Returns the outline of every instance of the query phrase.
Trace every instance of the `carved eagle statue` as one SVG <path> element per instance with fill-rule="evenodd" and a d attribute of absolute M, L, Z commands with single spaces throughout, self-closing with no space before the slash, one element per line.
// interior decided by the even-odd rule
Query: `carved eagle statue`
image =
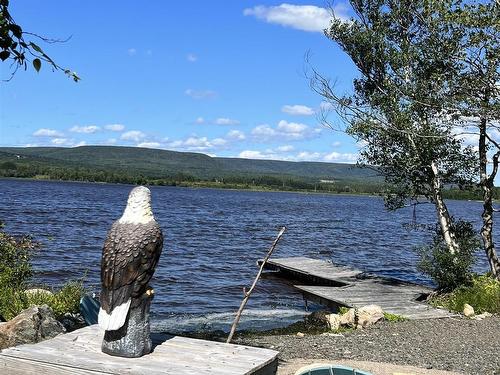
<path fill-rule="evenodd" d="M 98 323 L 104 330 L 111 331 L 120 329 L 125 323 L 129 310 L 139 305 L 140 297 L 145 293 L 149 293 L 148 284 L 153 274 L 161 253 L 163 245 L 163 236 L 160 228 L 153 215 L 151 208 L 151 194 L 148 188 L 141 186 L 135 188 L 130 192 L 127 204 L 122 216 L 112 226 L 107 235 L 102 252 L 101 267 L 101 292 L 100 299 L 101 305 L 98 317 Z"/>

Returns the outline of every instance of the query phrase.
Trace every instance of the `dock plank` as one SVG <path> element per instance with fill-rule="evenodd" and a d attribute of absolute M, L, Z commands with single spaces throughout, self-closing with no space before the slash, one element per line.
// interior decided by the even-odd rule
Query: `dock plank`
<path fill-rule="evenodd" d="M 395 279 L 380 277 L 362 272 L 363 271 L 333 264 L 329 261 L 300 257 L 270 259 L 265 266 L 266 270 L 276 271 L 283 276 L 299 281 L 307 282 L 309 285 L 298 284 L 293 286 L 301 291 L 306 299 L 331 307 L 345 306 L 350 307 L 360 307 L 370 304 L 380 305 L 385 312 L 401 315 L 410 319 L 425 319 L 451 317 L 457 315 L 446 310 L 438 309 L 419 301 L 424 296 L 432 292 L 431 288 Z"/>
<path fill-rule="evenodd" d="M 101 352 L 100 348 L 104 332 L 96 324 L 37 344 L 23 345 L 0 351 L 0 374 L 35 374 L 39 375 L 52 374 L 59 375 L 74 374 L 81 375 L 100 374 L 154 375 L 165 374 L 188 375 L 213 375 L 217 374 L 226 375 L 273 375 L 276 371 L 278 352 L 272 350 L 173 336 L 164 335 L 153 339 L 159 343 L 151 354 L 143 357 L 130 359 L 110 356 Z"/>

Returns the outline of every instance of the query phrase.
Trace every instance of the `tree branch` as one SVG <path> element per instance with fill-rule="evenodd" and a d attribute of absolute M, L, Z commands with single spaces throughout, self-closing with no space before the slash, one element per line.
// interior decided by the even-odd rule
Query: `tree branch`
<path fill-rule="evenodd" d="M 268 260 L 272 254 L 277 244 L 286 230 L 286 227 L 282 227 L 276 238 L 272 244 L 266 256 L 263 260 L 261 264 L 260 268 L 254 280 L 252 285 L 247 292 L 244 288 L 244 297 L 234 319 L 230 332 L 226 341 L 226 343 L 230 343 L 236 330 L 238 324 L 245 306 L 259 279 L 263 271 L 265 265 Z"/>

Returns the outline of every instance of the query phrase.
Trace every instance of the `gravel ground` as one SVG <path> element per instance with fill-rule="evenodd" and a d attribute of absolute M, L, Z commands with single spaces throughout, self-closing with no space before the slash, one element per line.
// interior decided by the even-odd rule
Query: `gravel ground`
<path fill-rule="evenodd" d="M 326 334 L 298 336 L 290 335 L 239 337 L 235 343 L 262 347 L 279 350 L 281 363 L 292 362 L 299 359 L 338 360 L 345 359 L 349 360 L 382 362 L 403 365 L 410 365 L 423 368 L 455 371 L 473 375 L 500 375 L 500 316 L 495 316 L 479 321 L 460 317 L 452 318 L 408 321 L 395 323 L 383 322 L 363 330 L 348 332 L 341 335 Z"/>

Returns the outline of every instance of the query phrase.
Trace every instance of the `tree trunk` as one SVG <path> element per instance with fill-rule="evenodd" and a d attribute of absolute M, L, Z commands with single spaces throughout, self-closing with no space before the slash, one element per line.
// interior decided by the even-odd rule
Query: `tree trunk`
<path fill-rule="evenodd" d="M 500 262 L 495 249 L 493 238 L 493 209 L 492 200 L 494 184 L 494 179 L 498 170 L 498 163 L 499 155 L 498 151 L 493 158 L 493 168 L 492 172 L 488 177 L 487 170 L 487 159 L 486 128 L 487 122 L 486 118 L 481 118 L 479 128 L 479 145 L 480 179 L 480 185 L 483 191 L 483 211 L 482 213 L 483 225 L 480 232 L 483 242 L 485 252 L 493 275 L 496 279 L 500 280 Z"/>
<path fill-rule="evenodd" d="M 455 233 L 452 228 L 452 224 L 450 215 L 446 205 L 442 196 L 442 189 L 437 167 L 437 165 L 433 162 L 431 166 L 433 173 L 432 187 L 433 189 L 433 196 L 435 204 L 438 221 L 442 231 L 444 240 L 447 245 L 448 249 L 451 254 L 455 254 L 460 251 L 459 245 L 456 239 Z"/>

